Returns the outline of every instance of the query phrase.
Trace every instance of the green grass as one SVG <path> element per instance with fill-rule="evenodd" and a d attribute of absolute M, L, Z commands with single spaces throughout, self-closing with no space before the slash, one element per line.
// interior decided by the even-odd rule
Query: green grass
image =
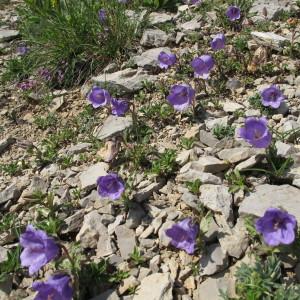
<path fill-rule="evenodd" d="M 50 84 L 66 86 L 82 83 L 90 74 L 99 71 L 114 59 L 127 55 L 127 50 L 131 47 L 136 31 L 136 24 L 125 15 L 126 6 L 116 0 L 109 1 L 87 0 L 76 1 L 70 0 L 25 0 L 23 5 L 19 7 L 18 12 L 20 17 L 19 28 L 23 38 L 30 48 L 30 52 L 22 57 L 13 60 L 8 63 L 6 72 L 3 77 L 4 81 L 15 79 L 21 80 L 32 74 L 37 74 L 40 68 L 47 68 L 51 74 Z M 105 25 L 100 24 L 98 17 L 99 8 L 107 10 L 107 21 Z"/>

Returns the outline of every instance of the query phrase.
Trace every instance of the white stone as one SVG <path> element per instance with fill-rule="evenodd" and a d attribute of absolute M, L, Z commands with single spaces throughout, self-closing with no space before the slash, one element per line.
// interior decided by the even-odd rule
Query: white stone
<path fill-rule="evenodd" d="M 101 162 L 91 166 L 86 170 L 80 173 L 79 176 L 81 190 L 85 191 L 89 191 L 96 187 L 96 182 L 99 177 L 107 175 L 107 172 L 109 168 L 109 165 L 105 163 Z"/>
<path fill-rule="evenodd" d="M 173 300 L 172 291 L 173 283 L 170 276 L 170 273 L 158 273 L 145 277 L 141 282 L 141 284 L 133 298 L 133 300 Z"/>

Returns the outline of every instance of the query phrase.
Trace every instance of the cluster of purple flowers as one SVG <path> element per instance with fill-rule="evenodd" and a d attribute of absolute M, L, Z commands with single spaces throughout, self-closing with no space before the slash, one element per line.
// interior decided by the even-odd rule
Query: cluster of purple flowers
<path fill-rule="evenodd" d="M 32 89 L 36 86 L 37 82 L 36 81 L 32 79 L 28 79 L 28 80 L 21 82 L 17 84 L 17 87 L 23 91 L 27 91 Z"/>
<path fill-rule="evenodd" d="M 104 89 L 97 87 L 93 87 L 90 92 L 88 96 L 88 99 L 94 108 L 96 108 L 103 107 L 107 105 L 111 105 L 112 113 L 113 115 L 122 116 L 128 111 L 129 107 L 129 103 L 125 100 L 112 98 L 108 91 Z"/>
<path fill-rule="evenodd" d="M 53 238 L 48 236 L 44 231 L 35 229 L 32 225 L 28 225 L 25 232 L 20 237 L 20 244 L 23 249 L 20 257 L 22 267 L 29 267 L 29 274 L 33 275 L 49 262 L 60 255 L 60 248 Z M 38 293 L 34 300 L 54 299 L 53 300 L 72 300 L 73 290 L 71 284 L 71 279 L 69 275 L 63 274 L 58 274 L 48 278 L 48 280 L 44 282 L 33 282 L 32 288 Z"/>

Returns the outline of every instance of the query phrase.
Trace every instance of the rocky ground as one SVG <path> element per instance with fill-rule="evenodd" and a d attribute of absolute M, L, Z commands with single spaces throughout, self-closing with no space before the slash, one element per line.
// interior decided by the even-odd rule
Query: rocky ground
<path fill-rule="evenodd" d="M 300 127 L 300 68 L 299 55 L 290 56 L 286 44 L 300 28 L 300 22 L 294 27 L 289 26 L 286 16 L 292 11 L 300 9 L 293 0 L 271 1 L 255 0 L 250 11 L 256 15 L 245 19 L 242 26 L 247 29 L 245 54 L 235 50 L 235 39 L 241 34 L 231 28 L 224 28 L 216 23 L 217 13 L 213 10 L 203 13 L 197 6 L 179 5 L 177 13 L 159 11 L 150 13 L 148 27 L 144 31 L 139 45 L 128 62 L 108 65 L 105 72 L 87 80 L 83 86 L 72 89 L 51 91 L 51 95 L 31 94 L 25 97 L 14 84 L 2 86 L 0 92 L 0 212 L 3 221 L 0 225 L 0 263 L 7 260 L 8 252 L 18 244 L 18 235 L 28 223 L 42 224 L 47 232 L 51 231 L 71 252 L 76 248 L 86 260 L 98 262 L 105 257 L 120 277 L 112 283 L 94 287 L 94 300 L 111 299 L 141 300 L 172 299 L 220 299 L 219 289 L 225 289 L 230 297 L 235 298 L 236 269 L 244 262 L 249 265 L 254 262 L 254 255 L 266 255 L 258 250 L 260 242 L 252 236 L 247 225 L 248 217 L 261 217 L 268 207 L 279 207 L 286 210 L 300 222 L 300 136 L 296 129 Z M 277 153 L 283 158 L 291 157 L 294 163 L 282 174 L 270 177 L 258 171 L 244 171 L 250 168 L 266 168 L 265 149 L 256 149 L 238 137 L 237 130 L 248 116 L 266 115 L 276 138 Z M 241 71 L 227 72 L 226 86 L 217 86 L 219 68 L 215 68 L 206 86 L 207 92 L 199 88 L 201 83 L 190 76 L 190 71 L 184 68 L 196 54 L 212 53 L 209 43 L 213 35 L 223 31 L 227 39 L 224 54 L 233 59 L 224 63 L 223 68 L 232 68 L 236 61 L 243 62 L 243 56 L 249 59 Z M 95 84 L 114 91 L 134 104 L 138 124 L 129 112 L 125 117 L 112 116 L 104 109 L 92 110 L 86 98 L 88 91 Z M 20 39 L 16 26 L 17 18 L 15 7 L 19 1 L 11 1 L 1 6 L 0 41 L 0 63 L 1 69 L 14 53 Z M 197 251 L 192 255 L 170 246 L 170 239 L 164 231 L 188 215 L 200 224 L 201 236 Z M 189 112 L 179 113 L 170 108 L 166 99 L 170 86 L 179 82 L 188 83 L 195 87 L 201 107 L 196 116 Z M 35 299 L 31 287 L 33 280 L 25 271 L 20 269 L 0 284 L 0 299 Z M 117 172 L 127 184 L 125 201 L 113 202 L 99 197 L 96 188 L 96 179 L 112 170 Z M 270 84 L 276 84 L 287 98 L 277 110 L 267 112 L 255 102 L 257 93 Z M 286 280 L 296 283 L 300 281 L 300 265 L 297 257 L 283 252 L 281 259 Z M 157 67 L 157 56 L 162 51 L 175 53 L 181 62 L 180 67 L 162 71 Z M 39 274 L 41 278 L 53 270 L 52 264 Z M 149 12 L 143 11 L 138 18 L 144 18 Z M 159 171 L 153 168 L 153 161 L 157 161 Z"/>

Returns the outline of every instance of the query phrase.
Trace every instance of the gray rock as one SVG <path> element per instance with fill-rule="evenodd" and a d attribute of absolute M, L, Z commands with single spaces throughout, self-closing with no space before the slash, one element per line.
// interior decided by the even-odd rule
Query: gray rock
<path fill-rule="evenodd" d="M 92 135 L 100 140 L 104 140 L 113 136 L 117 135 L 122 132 L 126 129 L 132 126 L 132 118 L 128 116 L 126 117 L 121 117 L 110 115 L 104 122 L 102 126 L 96 127 Z"/>
<path fill-rule="evenodd" d="M 190 207 L 198 210 L 199 206 L 199 198 L 195 195 L 189 192 L 185 192 L 184 194 L 183 192 L 181 199 L 184 203 Z"/>
<path fill-rule="evenodd" d="M 153 192 L 155 192 L 157 191 L 164 186 L 165 182 L 163 178 L 162 180 L 155 182 L 151 183 L 145 187 L 137 191 L 135 195 L 134 194 L 134 199 L 138 202 L 142 202 L 148 199 L 152 196 Z"/>
<path fill-rule="evenodd" d="M 79 231 L 79 230 L 84 218 L 84 210 L 82 209 L 78 211 L 64 220 L 65 225 L 63 226 L 65 227 L 62 231 L 63 235 L 64 234 L 72 232 L 76 232 Z"/>
<path fill-rule="evenodd" d="M 80 182 L 81 190 L 86 192 L 91 190 L 96 187 L 96 183 L 97 179 L 101 176 L 105 176 L 106 175 L 109 168 L 109 165 L 105 163 L 101 162 L 89 167 L 88 169 L 84 171 L 79 174 L 79 178 Z"/>
<path fill-rule="evenodd" d="M 245 252 L 249 244 L 249 239 L 246 228 L 244 222 L 244 220 L 239 219 L 237 223 L 233 229 L 229 229 L 226 231 L 219 232 L 218 238 L 222 249 L 223 251 L 224 252 L 236 258 L 240 258 Z"/>
<path fill-rule="evenodd" d="M 59 110 L 59 109 L 64 103 L 64 97 L 62 96 L 58 97 L 57 97 L 53 99 L 49 106 L 49 111 L 53 113 Z"/>
<path fill-rule="evenodd" d="M 13 137 L 10 137 L 0 140 L 0 154 L 1 154 L 11 145 L 15 143 L 16 139 L 12 138 Z"/>
<path fill-rule="evenodd" d="M 243 85 L 242 85 L 241 81 L 237 80 L 239 79 L 234 78 L 230 78 L 226 83 L 226 88 L 232 90 L 236 90 L 242 88 Z"/>
<path fill-rule="evenodd" d="M 300 220 L 300 189 L 289 185 L 279 185 L 281 186 L 265 184 L 256 187 L 255 191 L 246 196 L 240 206 L 239 211 L 240 216 L 244 216 L 251 215 L 258 217 L 263 216 L 266 210 L 271 207 L 283 208 L 288 212 L 296 217 L 298 223 Z"/>
<path fill-rule="evenodd" d="M 155 46 L 156 47 L 162 47 L 167 45 L 170 40 L 170 36 L 163 31 L 159 29 L 146 29 L 143 33 L 140 43 L 142 46 L 151 47 Z"/>
<path fill-rule="evenodd" d="M 180 172 L 176 178 L 176 180 L 180 182 L 193 181 L 200 179 L 201 183 L 206 184 L 221 184 L 221 182 L 222 182 L 220 178 L 210 173 L 207 173 L 199 171 L 193 169 L 189 169 L 181 174 Z"/>
<path fill-rule="evenodd" d="M 100 195 L 99 194 L 96 190 L 93 190 L 90 194 L 83 198 L 79 200 L 80 206 L 84 208 L 93 206 L 95 202 L 99 199 Z"/>
<path fill-rule="evenodd" d="M 85 215 L 82 227 L 76 237 L 76 241 L 80 242 L 82 247 L 85 248 L 96 248 L 100 236 L 103 235 L 107 235 L 107 229 L 102 223 L 102 219 L 100 214 L 99 214 L 95 211 L 91 211 L 91 212 L 86 215 Z"/>
<path fill-rule="evenodd" d="M 108 290 L 101 294 L 90 299 L 91 300 L 118 300 L 120 299 L 116 291 L 109 289 L 111 290 Z"/>
<path fill-rule="evenodd" d="M 155 25 L 164 23 L 172 21 L 172 20 L 174 16 L 170 14 L 164 13 L 153 12 L 149 14 L 149 22 L 151 25 Z"/>
<path fill-rule="evenodd" d="M 292 120 L 288 120 L 283 124 L 282 129 L 283 132 L 289 134 L 287 137 L 287 139 L 289 142 L 293 142 L 294 139 L 297 134 L 298 133 L 294 133 L 293 135 L 293 131 L 300 130 L 300 124 L 296 121 Z"/>
<path fill-rule="evenodd" d="M 218 154 L 218 157 L 223 160 L 228 161 L 231 163 L 236 163 L 247 159 L 253 155 L 254 155 L 256 151 L 252 148 L 240 147 L 242 148 L 237 148 L 225 149 L 221 150 Z"/>
<path fill-rule="evenodd" d="M 146 277 L 141 281 L 141 284 L 133 298 L 133 300 L 171 300 L 173 299 L 172 292 L 173 283 L 170 276 L 170 273 L 157 273 Z"/>
<path fill-rule="evenodd" d="M 206 120 L 205 121 L 206 128 L 209 130 L 212 130 L 214 127 L 219 126 L 227 126 L 228 122 L 228 116 L 224 116 L 226 117 L 218 118 L 214 118 Z"/>
<path fill-rule="evenodd" d="M 224 161 L 222 161 L 212 156 L 203 156 L 198 159 L 198 161 L 194 161 L 190 162 L 184 166 L 180 169 L 180 173 L 184 173 L 191 169 L 194 170 L 202 172 L 212 173 L 213 174 L 218 173 L 228 168 L 230 166 Z"/>
<path fill-rule="evenodd" d="M 132 203 L 132 204 L 129 209 L 127 217 L 126 224 L 128 228 L 133 229 L 137 228 L 140 224 L 142 219 L 145 215 L 145 212 L 141 206 L 137 203 Z"/>
<path fill-rule="evenodd" d="M 210 147 L 214 148 L 219 142 L 219 140 L 210 132 L 208 132 L 204 130 L 200 130 L 200 141 L 204 144 Z"/>
<path fill-rule="evenodd" d="M 115 253 L 116 252 L 116 248 L 113 242 L 111 237 L 107 234 L 106 233 L 100 235 L 97 245 L 97 257 L 103 257 L 111 255 Z"/>
<path fill-rule="evenodd" d="M 132 62 L 139 67 L 147 68 L 156 67 L 160 64 L 158 62 L 158 57 L 159 55 L 162 51 L 166 53 L 170 54 L 171 52 L 170 48 L 166 47 L 160 47 L 158 48 L 150 49 L 142 53 L 141 55 L 135 56 L 132 58 Z"/>
<path fill-rule="evenodd" d="M 271 2 L 268 0 L 255 0 L 252 5 L 250 9 L 249 13 L 256 15 L 252 18 L 255 22 L 256 21 L 264 20 L 265 18 L 270 19 L 276 19 L 279 15 L 280 13 L 285 12 L 289 12 L 295 3 L 295 1 L 293 0 L 272 0 Z M 266 9 L 267 13 L 265 17 L 262 10 Z"/>
<path fill-rule="evenodd" d="M 298 152 L 298 150 L 291 144 L 287 144 L 280 141 L 276 141 L 275 145 L 277 150 L 277 154 L 283 157 L 285 157 L 294 153 Z"/>
<path fill-rule="evenodd" d="M 200 274 L 203 275 L 207 275 L 209 276 L 221 271 L 227 268 L 229 263 L 227 254 L 223 252 L 219 244 L 213 244 L 209 246 L 208 245 L 206 253 L 200 259 Z"/>
<path fill-rule="evenodd" d="M 8 42 L 12 40 L 17 38 L 19 35 L 19 31 L 15 30 L 4 29 L 0 29 L 0 42 Z"/>
<path fill-rule="evenodd" d="M 270 47 L 273 49 L 278 50 L 282 50 L 284 46 L 288 41 L 289 40 L 285 38 L 272 32 L 251 32 L 251 34 L 257 44 L 260 45 Z"/>
<path fill-rule="evenodd" d="M 173 226 L 176 223 L 173 221 L 166 221 L 161 227 L 158 232 L 159 240 L 160 245 L 163 246 L 168 247 L 170 243 L 171 239 L 166 235 L 165 231 Z"/>
<path fill-rule="evenodd" d="M 146 71 L 141 68 L 135 69 L 128 68 L 123 70 L 109 74 L 102 74 L 98 76 L 91 79 L 91 83 L 106 89 L 111 90 L 118 92 L 121 96 L 126 94 L 130 94 L 135 92 L 143 88 L 144 81 L 153 82 L 157 80 L 157 76 L 151 75 Z M 82 87 L 81 93 L 85 96 L 87 95 L 91 87 L 91 84 L 87 84 Z"/>
<path fill-rule="evenodd" d="M 20 189 L 15 183 L 11 183 L 6 189 L 0 192 L 0 204 L 3 204 L 11 200 L 12 201 L 14 201 L 18 199 L 21 193 Z"/>
<path fill-rule="evenodd" d="M 127 291 L 130 289 L 133 289 L 139 285 L 140 283 L 135 277 L 131 275 L 131 276 L 123 280 L 122 281 L 119 286 L 118 289 L 119 294 L 122 295 Z"/>
<path fill-rule="evenodd" d="M 0 246 L 0 263 L 1 263 L 7 260 L 8 256 L 7 253 L 8 255 L 8 249 L 4 248 L 5 247 Z"/>
<path fill-rule="evenodd" d="M 92 144 L 90 143 L 81 143 L 71 146 L 67 149 L 67 153 L 70 155 L 73 155 L 85 152 L 90 148 L 91 148 Z"/>
<path fill-rule="evenodd" d="M 224 216 L 226 220 L 231 220 L 232 218 L 232 214 L 233 214 L 231 205 L 233 200 L 231 195 L 228 190 L 228 187 L 221 185 L 204 184 L 200 186 L 200 192 L 201 194 L 199 198 L 200 202 L 206 207 L 210 209 L 215 212 L 220 213 Z"/>
<path fill-rule="evenodd" d="M 250 168 L 254 166 L 261 161 L 264 157 L 265 156 L 261 154 L 257 154 L 242 162 L 238 164 L 235 168 L 235 170 L 242 171 L 246 169 Z"/>
<path fill-rule="evenodd" d="M 244 107 L 240 104 L 235 102 L 229 101 L 227 101 L 223 103 L 223 109 L 225 112 L 232 113 L 236 111 L 244 109 Z"/>
<path fill-rule="evenodd" d="M 117 237 L 118 246 L 120 250 L 121 255 L 123 259 L 128 259 L 136 246 L 135 232 L 127 227 L 126 225 L 120 225 L 115 228 L 115 232 Z"/>
<path fill-rule="evenodd" d="M 194 149 L 185 149 L 183 150 L 177 154 L 176 161 L 180 166 L 184 165 L 185 164 L 189 161 L 192 160 L 196 160 L 197 158 L 197 156 Z"/>
<path fill-rule="evenodd" d="M 224 278 L 208 278 L 203 282 L 199 285 L 198 289 L 194 291 L 194 298 L 192 299 L 203 300 L 220 300 L 224 299 L 220 294 L 220 290 L 221 290 L 231 297 L 234 297 L 235 293 L 234 294 L 235 288 L 235 283 L 233 279 L 222 277 Z"/>
<path fill-rule="evenodd" d="M 199 30 L 202 26 L 202 23 L 199 21 L 202 20 L 198 17 L 195 17 L 195 18 L 189 21 L 179 25 L 179 27 L 183 32 L 187 33 Z"/>

